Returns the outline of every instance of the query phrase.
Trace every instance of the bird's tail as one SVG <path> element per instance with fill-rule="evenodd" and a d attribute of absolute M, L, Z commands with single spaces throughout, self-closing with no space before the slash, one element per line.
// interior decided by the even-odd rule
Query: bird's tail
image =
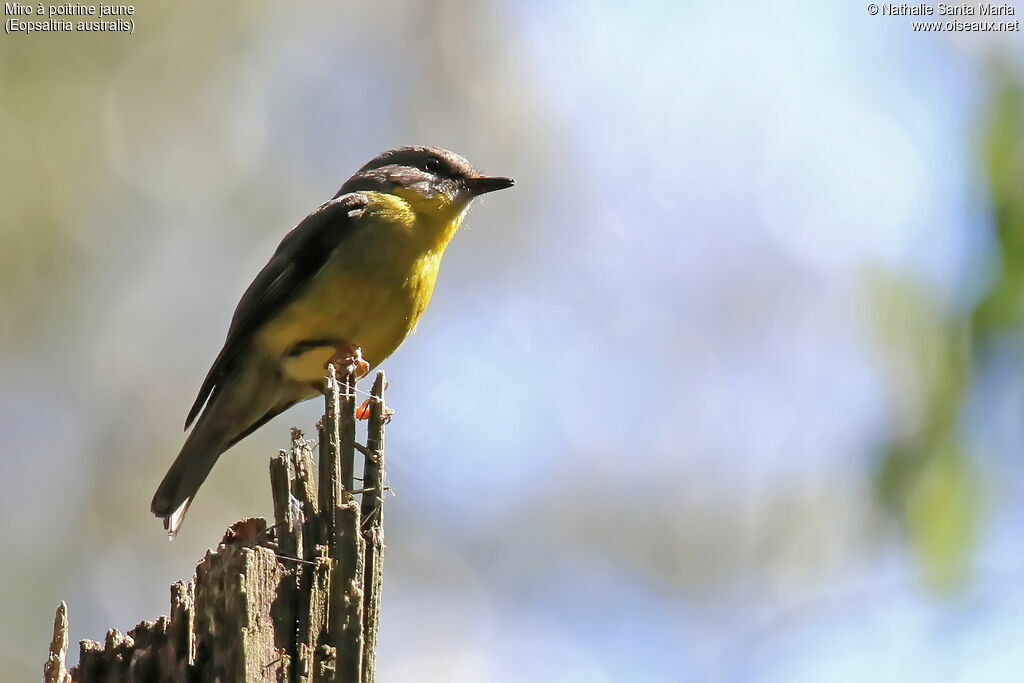
<path fill-rule="evenodd" d="M 302 395 L 284 381 L 276 365 L 253 354 L 239 360 L 239 370 L 221 378 L 181 450 L 157 489 L 151 504 L 151 510 L 156 516 L 161 517 L 171 539 L 177 534 L 190 504 L 221 454 L 266 421 L 295 402 Z"/>
<path fill-rule="evenodd" d="M 190 504 L 224 449 L 230 437 L 230 425 L 216 418 L 216 406 L 210 405 L 196 425 L 157 489 L 151 504 L 151 510 L 157 516 L 163 518 L 165 528 L 171 540 L 176 536 Z"/>

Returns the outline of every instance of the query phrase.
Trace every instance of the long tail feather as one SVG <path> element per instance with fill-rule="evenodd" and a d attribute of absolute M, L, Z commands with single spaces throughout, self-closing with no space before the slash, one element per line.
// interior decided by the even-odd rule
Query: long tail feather
<path fill-rule="evenodd" d="M 165 528 L 171 540 L 176 536 L 189 506 L 198 490 L 209 474 L 231 436 L 231 426 L 222 419 L 218 420 L 216 405 L 212 404 L 205 414 L 201 417 L 157 489 L 151 504 L 151 510 L 157 516 L 163 518 Z"/>
<path fill-rule="evenodd" d="M 210 397 L 181 450 L 156 491 L 151 506 L 152 513 L 162 518 L 171 539 L 177 534 L 190 504 L 222 453 L 272 417 L 297 401 L 315 393 L 312 388 L 288 382 L 282 376 L 276 364 L 253 353 L 239 359 L 235 371 L 222 378 Z"/>

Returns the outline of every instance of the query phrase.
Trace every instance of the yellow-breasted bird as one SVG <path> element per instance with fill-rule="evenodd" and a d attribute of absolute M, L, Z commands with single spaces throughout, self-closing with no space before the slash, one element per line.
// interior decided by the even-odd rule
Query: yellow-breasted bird
<path fill-rule="evenodd" d="M 463 157 L 441 148 L 405 147 L 385 152 L 365 165 L 342 186 L 335 197 L 310 214 L 285 236 L 273 256 L 246 290 L 235 310 L 225 343 L 208 373 L 186 421 L 186 428 L 199 418 L 153 497 L 151 511 L 162 519 L 171 539 L 177 534 L 188 507 L 221 454 L 288 407 L 320 394 L 327 363 L 355 367 L 363 375 L 394 352 L 412 331 L 431 298 L 443 253 L 475 196 L 513 186 L 512 178 L 482 176 Z"/>

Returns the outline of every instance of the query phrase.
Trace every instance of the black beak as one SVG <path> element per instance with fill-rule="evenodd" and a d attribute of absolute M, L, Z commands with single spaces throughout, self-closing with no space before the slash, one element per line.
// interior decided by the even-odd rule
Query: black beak
<path fill-rule="evenodd" d="M 483 194 L 508 188 L 516 185 L 513 179 L 505 177 L 496 177 L 478 176 L 465 179 L 469 190 L 475 197 Z"/>

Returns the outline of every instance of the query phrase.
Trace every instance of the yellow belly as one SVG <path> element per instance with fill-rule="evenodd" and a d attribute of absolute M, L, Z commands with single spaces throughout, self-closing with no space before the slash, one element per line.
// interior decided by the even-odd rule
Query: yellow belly
<path fill-rule="evenodd" d="M 256 344 L 263 353 L 278 359 L 286 376 L 303 383 L 318 383 L 323 377 L 325 365 L 335 351 L 328 346 L 316 347 L 298 354 L 292 353 L 298 343 L 313 341 L 347 342 L 361 348 L 363 357 L 372 367 L 378 365 L 399 347 L 415 326 L 431 298 L 444 246 L 421 253 L 414 244 L 380 246 L 380 236 L 355 240 L 325 266 L 302 294 L 271 320 L 256 336 Z"/>

